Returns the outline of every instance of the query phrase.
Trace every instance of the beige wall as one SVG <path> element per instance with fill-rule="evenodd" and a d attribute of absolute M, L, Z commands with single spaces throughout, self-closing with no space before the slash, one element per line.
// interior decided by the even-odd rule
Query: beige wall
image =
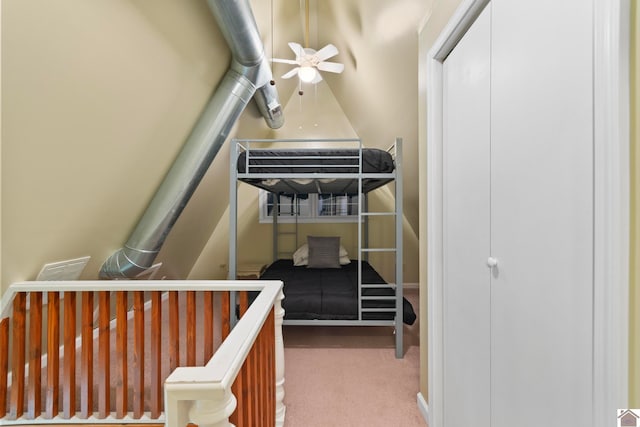
<path fill-rule="evenodd" d="M 230 57 L 205 2 L 193 0 L 178 3 L 168 0 L 154 2 L 113 0 L 44 2 L 31 0 L 8 0 L 2 2 L 3 113 L 2 154 L 2 288 L 17 280 L 33 280 L 44 263 L 88 255 L 92 258 L 82 278 L 95 278 L 104 259 L 124 243 L 227 66 Z"/>
<path fill-rule="evenodd" d="M 632 0 L 631 23 L 631 67 L 630 71 L 631 83 L 631 199 L 630 274 L 630 354 L 630 399 L 629 408 L 640 408 L 640 221 L 640 170 L 640 75 L 640 8 L 637 0 Z"/>
<path fill-rule="evenodd" d="M 387 148 L 398 135 L 405 139 L 404 170 L 406 183 L 416 183 L 418 178 L 418 121 L 417 109 L 418 95 L 416 89 L 418 40 L 416 28 L 433 1 L 415 0 L 390 1 L 386 0 L 323 0 L 318 2 L 321 19 L 319 23 L 318 46 L 331 42 L 340 50 L 339 60 L 345 64 L 345 70 L 340 76 L 328 75 L 326 78 L 356 132 L 367 146 Z M 415 186 L 405 186 L 404 201 L 406 217 L 414 233 L 418 234 L 418 194 Z"/>

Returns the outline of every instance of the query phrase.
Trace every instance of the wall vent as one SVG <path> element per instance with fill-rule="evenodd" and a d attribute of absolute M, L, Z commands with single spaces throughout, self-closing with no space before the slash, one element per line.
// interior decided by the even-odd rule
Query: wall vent
<path fill-rule="evenodd" d="M 38 281 L 73 281 L 78 280 L 80 276 L 87 264 L 91 256 L 86 256 L 80 258 L 50 263 L 44 265 L 40 271 L 36 279 Z"/>

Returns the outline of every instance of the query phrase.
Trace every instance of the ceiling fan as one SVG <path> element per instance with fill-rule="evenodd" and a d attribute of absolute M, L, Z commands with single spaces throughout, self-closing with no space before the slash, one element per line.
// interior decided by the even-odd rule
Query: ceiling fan
<path fill-rule="evenodd" d="M 295 60 L 272 58 L 273 62 L 289 64 L 298 66 L 281 76 L 285 79 L 291 78 L 297 74 L 301 81 L 314 84 L 321 81 L 322 77 L 319 71 L 324 71 L 336 73 L 341 73 L 344 69 L 344 64 L 333 62 L 327 62 L 326 60 L 338 54 L 338 50 L 333 44 L 329 44 L 317 51 L 310 48 L 303 48 L 300 44 L 293 42 L 287 43 L 296 56 Z"/>
<path fill-rule="evenodd" d="M 323 80 L 320 71 L 324 71 L 336 73 L 341 73 L 344 69 L 344 64 L 333 62 L 327 62 L 326 60 L 338 54 L 338 50 L 333 44 L 329 44 L 317 51 L 308 47 L 302 47 L 299 43 L 289 42 L 288 45 L 295 54 L 295 60 L 286 59 L 272 58 L 272 62 L 283 63 L 297 66 L 280 77 L 287 79 L 297 75 L 302 82 L 315 84 Z M 309 1 L 305 0 L 305 46 L 308 46 L 309 34 Z"/>

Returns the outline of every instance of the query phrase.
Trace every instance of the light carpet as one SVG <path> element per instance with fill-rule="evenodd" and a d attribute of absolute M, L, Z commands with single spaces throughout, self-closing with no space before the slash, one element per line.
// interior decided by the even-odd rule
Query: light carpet
<path fill-rule="evenodd" d="M 418 321 L 413 325 L 404 327 L 405 355 L 403 359 L 395 359 L 395 342 L 392 327 L 337 327 L 285 326 L 283 331 L 285 348 L 285 396 L 286 414 L 285 427 L 373 426 L 398 427 L 424 427 L 426 424 L 417 406 L 416 397 L 419 390 L 419 326 Z M 418 312 L 418 289 L 407 289 L 404 294 Z"/>

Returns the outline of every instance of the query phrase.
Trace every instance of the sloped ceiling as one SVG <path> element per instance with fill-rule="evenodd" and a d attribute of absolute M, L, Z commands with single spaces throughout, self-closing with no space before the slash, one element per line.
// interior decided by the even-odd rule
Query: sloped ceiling
<path fill-rule="evenodd" d="M 339 76 L 327 76 L 328 83 L 355 130 L 367 146 L 387 148 L 396 136 L 402 137 L 405 142 L 404 162 L 406 183 L 417 183 L 418 171 L 418 115 L 418 27 L 430 8 L 431 1 L 417 0 L 398 0 L 394 1 L 374 0 L 321 0 L 316 2 L 318 14 L 317 25 L 318 46 L 334 43 L 340 51 L 339 59 L 345 64 L 345 71 Z M 417 235 L 418 232 L 418 185 L 406 185 L 404 197 L 406 218 Z"/>
<path fill-rule="evenodd" d="M 415 0 L 308 0 L 310 9 L 309 45 L 317 50 L 329 43 L 336 45 L 340 53 L 329 60 L 345 64 L 345 71 L 338 75 L 326 72 L 322 74 L 327 84 L 356 132 L 367 147 L 387 148 L 397 136 L 405 140 L 404 166 L 407 182 L 417 182 L 418 132 L 418 27 L 430 11 L 433 1 Z M 286 43 L 295 40 L 303 45 L 303 37 L 298 39 L 287 39 L 282 30 L 296 26 L 304 33 L 304 0 L 288 1 L 289 10 L 273 22 L 274 57 L 294 58 Z M 418 234 L 418 187 L 404 189 L 405 215 L 413 230 Z M 278 78 L 292 67 L 275 63 L 273 67 L 278 86 L 290 82 Z M 264 28 L 267 52 L 271 50 L 271 28 Z M 289 93 L 290 87 L 285 85 L 284 94 Z M 253 4 L 266 3 L 254 0 Z M 254 6 L 255 11 L 260 11 L 260 7 Z"/>
<path fill-rule="evenodd" d="M 2 0 L 2 117 L 1 268 L 3 289 L 16 280 L 33 280 L 44 263 L 90 255 L 91 260 L 81 278 L 94 280 L 103 261 L 127 239 L 210 96 L 228 67 L 230 55 L 204 0 L 55 0 Z M 310 0 L 312 15 L 312 48 L 333 42 L 341 52 L 334 59 L 347 67 L 341 75 L 324 74 L 327 84 L 350 125 L 368 146 L 387 148 L 396 136 L 404 137 L 406 183 L 417 183 L 417 27 L 432 2 L 415 0 Z M 167 240 L 158 261 L 164 261 L 167 278 L 186 278 L 227 209 L 228 151 L 223 149 Z M 302 0 L 251 0 L 268 56 L 291 57 L 286 41 L 303 41 Z M 239 137 L 273 136 L 251 104 L 235 128 Z M 418 185 L 405 185 L 405 215 L 415 237 L 418 231 Z M 275 77 L 282 102 L 298 102 L 296 82 Z M 273 68 L 277 77 L 289 68 L 279 65 Z"/>

